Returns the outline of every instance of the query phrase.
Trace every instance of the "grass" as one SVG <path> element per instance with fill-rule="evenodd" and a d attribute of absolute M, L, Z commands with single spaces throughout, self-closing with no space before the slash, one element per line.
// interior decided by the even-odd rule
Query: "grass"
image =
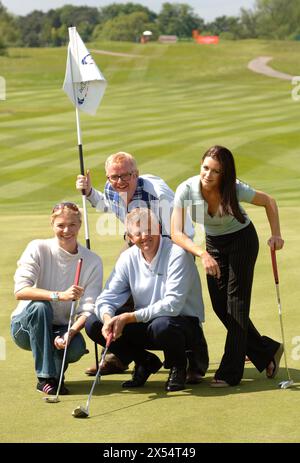
<path fill-rule="evenodd" d="M 80 200 L 73 185 L 78 168 L 74 110 L 61 89 L 65 70 L 66 49 L 11 49 L 8 57 L 0 57 L 0 74 L 6 78 L 7 100 L 0 102 L 0 146 L 1 162 L 0 177 L 1 293 L 0 332 L 6 343 L 6 361 L 0 360 L 1 387 L 0 442 L 299 442 L 298 418 L 299 362 L 295 341 L 300 334 L 297 308 L 299 277 L 298 263 L 299 199 L 300 172 L 299 161 L 299 105 L 291 99 L 292 84 L 247 71 L 247 62 L 258 56 L 273 56 L 272 67 L 294 75 L 300 74 L 299 56 L 300 44 L 292 42 L 243 41 L 222 43 L 218 46 L 204 47 L 188 43 L 172 45 L 149 44 L 145 46 L 122 43 L 93 43 L 90 48 L 124 52 L 140 55 L 132 58 L 93 54 L 109 85 L 96 117 L 81 115 L 86 168 L 91 168 L 94 185 L 104 185 L 104 162 L 108 154 L 120 150 L 132 152 L 137 159 L 141 173 L 159 174 L 174 190 L 181 181 L 198 172 L 200 155 L 210 146 L 217 143 L 230 147 L 235 154 L 239 177 L 258 189 L 264 190 L 275 196 L 279 204 L 285 248 L 278 256 L 288 360 L 294 380 L 298 383 L 294 389 L 284 391 L 277 388 L 278 381 L 287 377 L 282 363 L 278 380 L 270 381 L 247 363 L 241 386 L 228 390 L 211 390 L 208 385 L 222 355 L 225 332 L 211 309 L 203 273 L 199 266 L 206 305 L 205 329 L 211 360 L 209 372 L 203 384 L 178 393 L 164 394 L 163 385 L 168 375 L 164 369 L 152 377 L 143 389 L 132 392 L 122 391 L 119 384 L 128 374 L 105 377 L 97 388 L 91 406 L 92 418 L 83 422 L 71 418 L 72 409 L 85 402 L 92 382 L 81 373 L 92 361 L 92 353 L 68 369 L 67 380 L 72 393 L 56 405 L 45 405 L 34 389 L 35 379 L 31 354 L 17 348 L 9 338 L 9 316 L 16 304 L 13 295 L 13 276 L 18 258 L 30 239 L 51 236 L 48 214 L 52 205 L 63 199 Z M 247 207 L 259 233 L 261 247 L 256 269 L 253 293 L 252 318 L 261 332 L 280 340 L 280 330 L 269 253 L 266 244 L 269 234 L 264 211 L 253 207 Z M 106 279 L 121 248 L 120 237 L 98 235 L 95 229 L 100 216 L 93 210 L 89 215 L 92 247 L 103 259 Z"/>

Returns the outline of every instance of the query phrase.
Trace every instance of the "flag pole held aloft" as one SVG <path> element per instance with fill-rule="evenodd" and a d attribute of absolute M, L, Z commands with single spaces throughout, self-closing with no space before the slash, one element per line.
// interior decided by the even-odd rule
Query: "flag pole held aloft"
<path fill-rule="evenodd" d="M 79 110 L 92 115 L 96 114 L 97 109 L 100 103 L 106 88 L 107 82 L 95 63 L 91 55 L 87 49 L 80 36 L 77 32 L 76 27 L 69 27 L 69 40 L 67 62 L 63 89 L 75 106 L 77 132 L 80 168 L 81 175 L 85 175 L 83 152 L 81 133 Z M 86 192 L 82 189 L 82 198 L 86 247 L 90 250 L 90 244 L 88 220 L 86 201 Z M 97 370 L 99 366 L 98 350 L 96 342 L 95 344 L 95 355 Z"/>
<path fill-rule="evenodd" d="M 107 83 L 103 75 L 97 66 L 82 40 L 75 27 L 69 27 L 69 40 L 65 78 L 63 85 L 63 89 L 75 106 L 77 132 L 80 167 L 80 171 L 81 175 L 85 175 L 84 163 L 79 110 L 83 111 L 90 114 L 95 114 L 105 91 Z M 86 246 L 90 250 L 90 243 L 85 190 L 82 190 L 83 211 Z"/>

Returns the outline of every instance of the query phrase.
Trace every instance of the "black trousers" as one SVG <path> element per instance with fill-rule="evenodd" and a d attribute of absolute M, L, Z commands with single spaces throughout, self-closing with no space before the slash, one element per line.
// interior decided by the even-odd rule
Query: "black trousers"
<path fill-rule="evenodd" d="M 215 375 L 216 379 L 224 380 L 231 385 L 237 385 L 243 377 L 245 354 L 260 372 L 266 368 L 272 359 L 280 344 L 266 336 L 261 336 L 249 318 L 251 296 L 254 268 L 258 252 L 259 245 L 256 230 L 251 222 L 249 225 L 240 231 L 231 234 L 206 237 L 206 248 L 210 255 L 217 261 L 221 271 L 221 278 L 217 279 L 211 276 L 207 276 L 208 289 L 214 311 L 227 329 L 227 334 L 224 352 L 220 365 Z"/>
<path fill-rule="evenodd" d="M 171 317 L 164 316 L 158 317 L 146 323 L 135 323 L 126 325 L 120 338 L 111 343 L 109 350 L 119 358 L 124 364 L 128 364 L 133 361 L 137 363 L 143 363 L 147 356 L 146 349 L 153 350 L 163 350 L 165 359 L 164 367 L 168 369 L 174 366 L 182 368 L 186 368 L 187 358 L 186 351 L 203 345 L 203 337 L 206 344 L 202 329 L 199 325 L 199 320 L 195 317 L 187 317 L 183 316 Z M 93 313 L 87 320 L 85 327 L 87 335 L 95 342 L 105 347 L 106 342 L 101 332 L 103 324 Z"/>

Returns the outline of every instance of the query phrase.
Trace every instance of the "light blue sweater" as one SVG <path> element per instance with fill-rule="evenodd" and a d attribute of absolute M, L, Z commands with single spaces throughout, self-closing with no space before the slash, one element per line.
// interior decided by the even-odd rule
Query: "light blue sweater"
<path fill-rule="evenodd" d="M 145 323 L 160 316 L 186 316 L 197 317 L 200 322 L 204 321 L 204 310 L 200 278 L 192 256 L 174 243 L 170 239 L 161 237 L 158 251 L 151 264 L 147 263 L 138 247 L 134 246 L 123 252 L 119 258 L 114 269 L 107 282 L 103 291 L 97 299 L 95 311 L 98 317 L 103 321 L 103 315 L 107 313 L 113 316 L 118 308 L 125 304 L 131 294 L 133 297 L 137 321 Z"/>
<path fill-rule="evenodd" d="M 208 205 L 201 194 L 200 181 L 200 175 L 197 175 L 186 180 L 179 185 L 175 193 L 174 206 L 184 209 L 191 209 L 192 220 L 197 223 L 204 225 L 205 231 L 207 235 L 215 236 L 227 234 L 239 231 L 249 225 L 250 220 L 247 214 L 240 204 L 239 205 L 241 211 L 245 218 L 245 223 L 241 223 L 232 215 L 221 215 L 217 213 L 211 217 L 208 213 Z M 251 203 L 255 195 L 256 191 L 248 185 L 238 180 L 236 182 L 236 188 L 237 198 L 239 202 L 246 202 Z"/>

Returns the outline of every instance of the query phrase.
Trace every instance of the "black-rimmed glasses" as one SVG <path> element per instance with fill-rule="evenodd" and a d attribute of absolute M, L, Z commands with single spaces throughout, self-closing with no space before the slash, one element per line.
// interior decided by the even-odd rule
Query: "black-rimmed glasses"
<path fill-rule="evenodd" d="M 112 183 L 117 183 L 120 178 L 121 181 L 125 181 L 125 182 L 130 180 L 132 175 L 135 172 L 129 172 L 119 175 L 115 175 L 107 176 L 107 179 Z"/>

